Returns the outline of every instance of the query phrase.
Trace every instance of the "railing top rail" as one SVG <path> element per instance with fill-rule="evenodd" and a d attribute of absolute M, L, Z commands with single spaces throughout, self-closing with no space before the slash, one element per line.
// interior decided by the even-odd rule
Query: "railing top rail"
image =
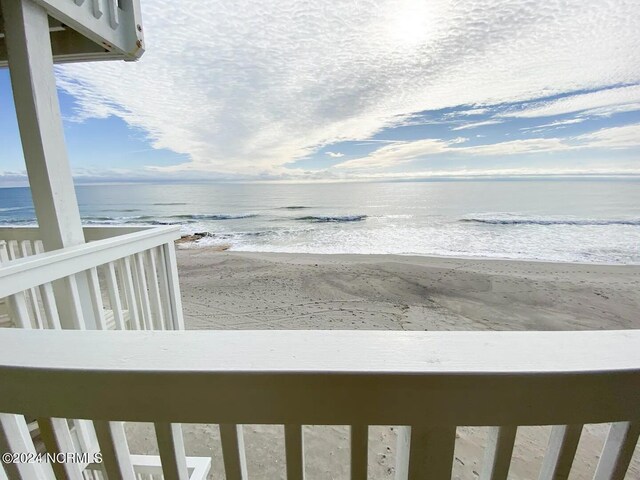
<path fill-rule="evenodd" d="M 113 237 L 84 244 L 35 255 L 10 261 L 0 268 L 0 298 L 86 270 L 175 240 L 180 237 L 180 226 L 164 226 Z"/>
<path fill-rule="evenodd" d="M 400 424 L 504 425 L 592 423 L 638 419 L 640 399 L 640 331 L 528 332 L 257 331 L 134 332 L 44 331 L 0 330 L 0 411 L 21 412 L 38 416 L 207 423 Z"/>

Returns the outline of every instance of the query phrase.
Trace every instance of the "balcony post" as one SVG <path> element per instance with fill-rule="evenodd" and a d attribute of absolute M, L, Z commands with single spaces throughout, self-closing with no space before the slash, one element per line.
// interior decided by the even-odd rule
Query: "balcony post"
<path fill-rule="evenodd" d="M 78 245 L 85 242 L 71 171 L 67 155 L 55 80 L 47 11 L 32 0 L 1 0 L 9 66 L 17 117 L 30 187 L 41 237 L 47 251 Z M 85 325 L 89 328 L 95 328 L 96 323 L 91 306 L 86 274 L 78 274 L 77 279 Z M 63 326 L 72 327 L 70 323 L 72 316 L 67 306 L 70 295 L 68 285 L 58 284 L 55 288 Z"/>

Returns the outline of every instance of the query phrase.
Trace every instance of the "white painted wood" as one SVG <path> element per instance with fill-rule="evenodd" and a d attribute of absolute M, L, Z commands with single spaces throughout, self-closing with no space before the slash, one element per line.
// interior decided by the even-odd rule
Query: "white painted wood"
<path fill-rule="evenodd" d="M 69 319 L 71 322 L 71 328 L 79 330 L 83 330 L 87 329 L 83 308 L 82 309 L 81 296 L 78 287 L 77 275 L 72 275 L 67 278 L 63 279 L 61 283 L 63 284 L 68 295 L 66 302 L 69 314 Z M 62 322 L 64 327 L 69 328 L 64 322 Z"/>
<path fill-rule="evenodd" d="M 304 480 L 305 476 L 304 471 L 304 439 L 302 425 L 286 424 L 288 425 L 284 425 L 285 443 L 286 469 L 287 480 Z"/>
<path fill-rule="evenodd" d="M 109 14 L 104 14 L 101 0 L 92 0 L 79 2 L 68 0 L 36 0 L 46 8 L 50 15 L 105 48 L 108 52 L 102 55 L 91 52 L 80 52 L 62 60 L 75 61 L 94 60 L 104 58 L 117 58 L 127 60 L 137 60 L 144 52 L 144 39 L 141 26 L 140 4 L 138 0 L 120 1 L 122 8 L 118 10 L 118 20 L 114 27 L 114 22 Z"/>
<path fill-rule="evenodd" d="M 12 86 L 28 175 L 42 239 L 48 250 L 52 250 L 79 244 L 84 242 L 78 207 L 65 145 L 55 81 L 47 12 L 42 6 L 31 0 L 2 0 L 2 6 Z"/>
<path fill-rule="evenodd" d="M 6 298 L 9 317 L 15 326 L 21 328 L 30 328 L 32 327 L 24 292 L 19 292 Z M 9 250 L 6 242 L 2 242 L 0 245 L 0 265 L 6 264 L 9 260 Z"/>
<path fill-rule="evenodd" d="M 482 480 L 506 480 L 508 475 L 517 430 L 517 426 L 501 426 L 499 427 L 490 427 L 487 440 L 485 447 L 485 451 L 480 478 Z"/>
<path fill-rule="evenodd" d="M 91 0 L 93 17 L 96 19 L 100 19 L 102 17 L 103 13 L 102 7 L 101 4 L 101 0 Z"/>
<path fill-rule="evenodd" d="M 155 428 L 160 455 L 162 463 L 162 467 L 165 480 L 188 480 L 188 474 L 182 433 L 180 425 L 166 422 L 155 422 Z"/>
<path fill-rule="evenodd" d="M 34 320 L 34 328 L 44 328 L 44 322 L 40 308 L 40 304 L 38 292 L 37 288 L 28 289 L 28 293 L 27 297 L 32 314 L 31 318 Z M 23 258 L 28 257 L 33 255 L 33 251 L 31 247 L 31 241 L 27 240 L 23 240 L 20 244 L 21 253 Z"/>
<path fill-rule="evenodd" d="M 432 479 L 437 480 L 450 480 L 451 478 L 455 441 L 456 426 L 428 427 L 417 425 L 411 425 L 411 433 L 408 476 L 410 480 Z"/>
<path fill-rule="evenodd" d="M 53 287 L 50 283 L 43 283 L 40 287 L 44 310 L 47 318 L 48 328 L 62 329 L 54 294 Z M 36 254 L 44 253 L 44 248 L 41 241 L 35 241 Z"/>
<path fill-rule="evenodd" d="M 158 281 L 158 273 L 156 265 L 155 253 L 155 249 L 151 249 L 144 252 L 146 278 L 149 291 L 151 309 L 152 323 L 152 329 L 157 330 L 164 330 L 165 328 L 164 316 Z"/>
<path fill-rule="evenodd" d="M 175 252 L 175 246 L 173 242 L 168 242 L 164 244 L 164 255 L 166 263 L 166 270 L 168 277 L 168 283 L 170 304 L 171 312 L 172 326 L 174 330 L 184 330 L 184 323 L 181 297 L 178 274 L 177 263 Z"/>
<path fill-rule="evenodd" d="M 190 471 L 190 480 L 206 480 L 211 467 L 211 459 L 207 457 L 187 457 L 187 466 Z"/>
<path fill-rule="evenodd" d="M 84 239 L 71 171 L 67 156 L 53 68 L 53 62 L 47 12 L 41 5 L 31 0 L 2 0 L 8 58 L 17 117 L 35 211 L 42 240 L 49 251 L 84 243 Z M 54 290 L 63 318 L 71 315 L 70 308 L 66 303 L 69 295 L 59 283 Z M 83 313 L 89 323 L 95 323 L 90 310 Z M 81 279 L 79 286 L 81 291 L 86 290 L 85 280 Z"/>
<path fill-rule="evenodd" d="M 395 480 L 408 480 L 409 456 L 410 450 L 411 428 L 410 426 L 396 426 L 395 429 L 397 430 L 396 453 Z"/>
<path fill-rule="evenodd" d="M 243 432 L 242 425 L 232 424 L 223 424 L 219 425 L 226 480 L 247 480 L 247 471 Z"/>
<path fill-rule="evenodd" d="M 163 313 L 163 320 L 164 324 L 163 329 L 173 330 L 172 320 L 170 291 L 169 290 L 169 277 L 167 273 L 167 266 L 163 247 L 156 247 L 157 260 L 156 264 L 157 268 L 161 302 Z"/>
<path fill-rule="evenodd" d="M 156 480 L 162 478 L 162 469 L 160 455 L 141 455 L 131 454 L 130 456 L 136 478 L 145 480 L 150 479 Z M 209 471 L 211 467 L 211 457 L 186 457 L 187 469 L 189 473 L 189 480 L 206 480 Z M 99 470 L 101 466 L 93 464 L 86 468 L 93 470 Z"/>
<path fill-rule="evenodd" d="M 106 330 L 107 326 L 105 320 L 105 312 L 97 270 L 95 267 L 90 269 L 86 272 L 88 280 L 89 292 L 91 297 L 90 299 L 93 310 L 94 317 L 97 323 L 97 328 L 100 330 Z"/>
<path fill-rule="evenodd" d="M 133 281 L 133 275 L 130 258 L 126 257 L 120 261 L 120 270 L 127 306 L 130 316 L 130 320 L 129 329 L 140 330 L 142 324 L 139 313 L 138 302 L 136 298 L 136 293 Z"/>
<path fill-rule="evenodd" d="M 516 332 L 262 331 L 169 332 L 71 331 L 0 329 L 0 377 L 3 381 L 0 411 L 69 418 L 214 423 L 427 425 L 431 427 L 459 425 L 550 425 L 640 420 L 640 331 Z M 149 402 L 148 398 L 165 398 L 164 402 Z M 83 399 L 70 404 L 69 398 Z M 175 392 L 168 401 L 166 392 Z M 575 398 L 583 399 L 577 407 Z"/>
<path fill-rule="evenodd" d="M 105 276 L 110 305 L 112 310 L 116 329 L 121 330 L 125 330 L 126 328 L 123 312 L 123 307 L 120 296 L 114 262 L 110 262 L 106 265 L 105 272 Z"/>
<path fill-rule="evenodd" d="M 640 434 L 640 421 L 632 422 L 618 422 L 611 425 L 603 450 L 594 475 L 594 480 L 624 480 L 625 476 Z"/>
<path fill-rule="evenodd" d="M 83 452 L 91 453 L 99 450 L 97 436 L 92 421 L 83 419 L 76 419 L 71 421 L 77 437 L 79 444 L 80 451 Z"/>
<path fill-rule="evenodd" d="M 0 297 L 7 296 L 19 291 L 23 291 L 33 286 L 63 278 L 143 251 L 172 242 L 180 237 L 179 227 L 161 227 L 153 229 L 106 239 L 49 252 L 29 258 L 15 260 L 0 271 Z M 12 281 L 3 281 L 10 277 Z"/>
<path fill-rule="evenodd" d="M 117 0 L 107 0 L 107 7 L 109 18 L 109 23 L 112 29 L 117 29 L 119 22 L 119 14 L 118 9 Z"/>
<path fill-rule="evenodd" d="M 8 251 L 10 260 L 15 260 L 19 258 L 21 258 L 20 257 L 17 252 L 18 252 L 18 242 L 14 240 L 12 240 L 7 243 Z"/>
<path fill-rule="evenodd" d="M 6 444 L 6 450 L 13 453 L 29 453 L 34 454 L 36 450 L 30 435 L 24 416 L 18 415 L 4 414 L 0 413 L 0 430 L 3 444 Z M 54 476 L 51 467 L 48 463 L 16 463 L 14 470 L 24 479 L 47 480 L 53 480 Z"/>
<path fill-rule="evenodd" d="M 19 292 L 8 297 L 7 298 L 9 310 L 16 325 L 19 328 L 31 329 L 33 326 L 29 312 L 26 297 L 24 292 Z"/>
<path fill-rule="evenodd" d="M 350 441 L 351 439 L 350 453 L 351 461 L 350 476 L 351 480 L 367 480 L 368 456 L 368 425 L 351 425 L 350 430 Z"/>
<path fill-rule="evenodd" d="M 150 303 L 149 294 L 144 265 L 144 260 L 142 254 L 134 254 L 131 259 L 135 282 L 134 283 L 140 307 L 142 322 L 145 330 L 153 330 L 153 322 Z"/>
<path fill-rule="evenodd" d="M 76 451 L 70 433 L 67 420 L 62 418 L 49 418 L 39 417 L 38 422 L 42 438 L 48 453 L 52 454 L 63 453 L 70 453 Z M 82 472 L 79 463 L 62 463 L 54 462 L 51 464 L 57 478 L 65 478 L 69 480 L 83 480 Z"/>
<path fill-rule="evenodd" d="M 105 469 L 108 476 L 109 480 L 133 480 L 135 476 L 123 424 L 122 422 L 111 422 L 99 421 L 94 423 L 99 443 Z"/>
<path fill-rule="evenodd" d="M 539 476 L 539 480 L 564 480 L 568 479 L 580 438 L 582 430 L 582 425 L 557 425 L 552 428 L 549 441 Z"/>

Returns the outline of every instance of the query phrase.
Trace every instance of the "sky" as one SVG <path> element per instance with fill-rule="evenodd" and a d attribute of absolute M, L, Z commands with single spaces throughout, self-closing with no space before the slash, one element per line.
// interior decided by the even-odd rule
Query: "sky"
<path fill-rule="evenodd" d="M 456 177 L 579 175 L 640 175 L 640 2 L 636 0 L 431 0 L 233 1 L 202 0 L 197 4 L 167 0 L 141 0 L 147 50 L 139 62 L 96 62 L 55 67 L 69 157 L 78 182 L 171 180 L 302 181 L 402 180 Z M 0 185 L 25 183 L 25 171 L 7 69 L 0 70 Z"/>

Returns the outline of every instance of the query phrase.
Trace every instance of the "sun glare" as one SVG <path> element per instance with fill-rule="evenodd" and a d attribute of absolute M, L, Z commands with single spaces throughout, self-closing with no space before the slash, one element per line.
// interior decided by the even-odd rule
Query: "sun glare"
<path fill-rule="evenodd" d="M 390 14 L 387 29 L 389 37 L 392 43 L 404 46 L 415 46 L 426 42 L 433 34 L 435 30 L 434 13 L 426 2 L 410 2 L 408 1 L 403 3 Z"/>

